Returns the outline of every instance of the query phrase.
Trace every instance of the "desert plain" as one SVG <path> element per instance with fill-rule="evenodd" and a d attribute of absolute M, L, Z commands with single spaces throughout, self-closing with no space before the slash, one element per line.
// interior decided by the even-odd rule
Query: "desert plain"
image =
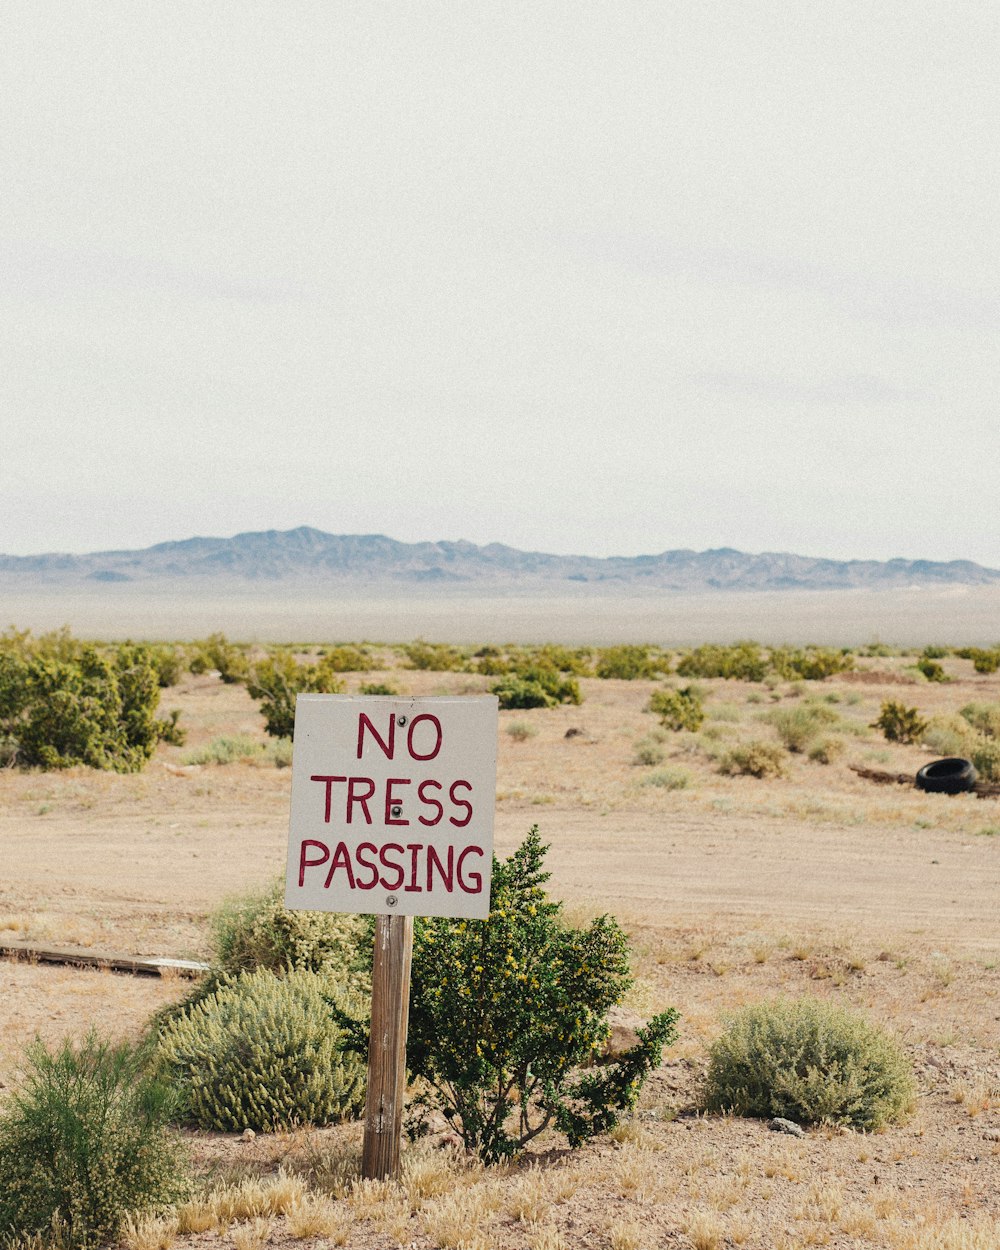
<path fill-rule="evenodd" d="M 646 705 L 660 682 L 582 679 L 582 705 L 500 712 L 496 852 L 507 855 L 535 823 L 548 844 L 549 889 L 575 920 L 610 911 L 630 933 L 636 981 L 613 1020 L 617 1036 L 669 1005 L 681 1012 L 679 1037 L 645 1087 L 635 1115 L 611 1134 L 570 1153 L 559 1138 L 540 1139 L 513 1166 L 488 1170 L 460 1159 L 445 1133 L 406 1147 L 404 1181 L 382 1186 L 350 1180 L 361 1140 L 358 1124 L 247 1139 L 220 1134 L 188 1133 L 205 1184 L 262 1196 L 199 1230 L 170 1220 L 134 1232 L 134 1250 L 171 1246 L 273 1246 L 574 1248 L 885 1247 L 889 1250 L 976 1250 L 1000 1247 L 1000 800 L 925 794 L 906 784 L 875 785 L 850 766 L 912 775 L 934 752 L 886 742 L 872 724 L 886 698 L 941 716 L 973 701 L 1000 702 L 1000 677 L 976 674 L 969 661 L 945 657 L 946 683 L 919 681 L 910 655 L 859 658 L 858 670 L 816 682 L 704 681 L 706 722 L 697 734 L 661 731 Z M 0 943 L 205 959 L 209 916 L 225 897 L 266 885 L 284 870 L 290 773 L 261 755 L 222 765 L 189 761 L 222 734 L 265 740 L 262 717 L 244 687 L 188 672 L 162 695 L 161 708 L 178 710 L 188 738 L 182 746 L 161 745 L 142 774 L 0 772 Z M 797 1138 L 770 1131 L 764 1121 L 702 1114 L 698 1099 L 708 1051 L 728 1012 L 770 997 L 801 995 L 841 1001 L 899 1037 L 915 1069 L 919 1095 L 909 1120 L 873 1135 L 820 1126 Z M 0 1085 L 13 1085 L 25 1042 L 81 1035 L 92 1026 L 113 1036 L 139 1036 L 150 1013 L 188 988 L 178 976 L 138 977 L 12 958 L 0 961 Z M 830 708 L 842 752 L 827 764 L 793 753 L 781 778 L 722 775 L 717 764 L 729 745 L 752 738 L 777 741 L 768 712 L 809 702 Z M 396 648 L 373 647 L 375 671 L 346 675 L 347 690 L 384 680 L 406 695 L 482 693 L 492 680 L 478 674 L 408 670 Z M 306 1200 L 316 1218 L 294 1219 Z"/>

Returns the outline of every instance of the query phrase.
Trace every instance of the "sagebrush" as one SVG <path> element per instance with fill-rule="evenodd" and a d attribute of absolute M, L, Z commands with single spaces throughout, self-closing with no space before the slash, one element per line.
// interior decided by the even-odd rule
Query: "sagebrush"
<path fill-rule="evenodd" d="M 711 1047 L 704 1091 L 704 1105 L 707 1110 L 759 1117 L 784 1117 L 803 1124 L 829 1123 L 870 1131 L 904 1119 L 912 1108 L 916 1091 L 911 1066 L 902 1048 L 888 1034 L 840 1005 L 809 998 L 758 1003 L 730 1016 L 722 1034 Z"/>
<path fill-rule="evenodd" d="M 128 1214 L 157 1211 L 186 1196 L 189 1188 L 188 1160 L 182 1146 L 166 1125 L 175 1105 L 167 1085 L 147 1073 L 144 1054 L 127 1044 L 113 1044 L 91 1033 L 76 1045 L 68 1040 L 52 1051 L 37 1040 L 27 1051 L 27 1064 L 22 1084 L 10 1095 L 0 1117 L 0 1240 L 40 1237 L 41 1243 L 73 1248 L 102 1244 L 121 1233 Z"/>

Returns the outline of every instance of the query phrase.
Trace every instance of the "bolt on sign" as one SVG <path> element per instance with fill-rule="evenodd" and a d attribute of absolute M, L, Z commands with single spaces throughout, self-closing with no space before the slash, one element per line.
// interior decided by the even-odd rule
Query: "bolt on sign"
<path fill-rule="evenodd" d="M 414 698 L 300 694 L 296 703 L 290 823 L 285 903 L 288 908 L 387 915 L 485 918 L 489 911 L 495 797 L 498 702 L 495 696 Z"/>

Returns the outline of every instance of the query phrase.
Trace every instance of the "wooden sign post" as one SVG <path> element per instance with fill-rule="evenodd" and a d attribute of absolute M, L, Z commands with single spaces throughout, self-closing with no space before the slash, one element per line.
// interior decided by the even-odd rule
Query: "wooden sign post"
<path fill-rule="evenodd" d="M 396 1177 L 399 1171 L 402 1118 L 405 1096 L 405 1065 L 413 926 L 412 916 L 382 915 L 377 920 L 373 964 L 371 1020 L 362 1161 L 362 1177 L 376 1179 Z"/>
<path fill-rule="evenodd" d="M 486 919 L 489 909 L 496 774 L 497 698 L 490 696 L 409 699 L 383 696 L 301 695 L 297 698 L 285 902 L 287 908 L 377 914 L 362 1173 L 365 1178 L 383 1179 L 398 1176 L 402 1117 L 405 1095 L 405 1063 L 414 915 Z"/>

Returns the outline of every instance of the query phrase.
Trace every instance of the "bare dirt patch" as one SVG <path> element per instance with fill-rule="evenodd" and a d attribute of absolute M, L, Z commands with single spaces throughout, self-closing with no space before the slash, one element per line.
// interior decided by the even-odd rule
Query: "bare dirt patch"
<path fill-rule="evenodd" d="M 900 698 L 907 661 L 879 658 L 879 678 L 774 686 L 709 681 L 708 719 L 700 734 L 656 734 L 656 720 L 644 711 L 653 683 L 585 681 L 583 706 L 501 714 L 497 833 L 499 853 L 510 851 L 534 822 L 550 843 L 551 891 L 579 915 L 611 910 L 631 931 L 638 979 L 618 1020 L 623 1028 L 670 1004 L 682 1011 L 681 1038 L 645 1091 L 638 1117 L 617 1134 L 570 1156 L 544 1142 L 533 1159 L 506 1173 L 448 1168 L 440 1193 L 395 1192 L 365 1206 L 360 1192 L 337 1198 L 344 1231 L 304 1239 L 352 1246 L 449 1245 L 459 1242 L 507 1247 L 802 1246 L 1000 1247 L 1000 803 L 873 786 L 849 771 L 850 762 L 914 774 L 930 752 L 887 744 L 870 728 L 881 698 Z M 191 734 L 185 748 L 162 747 L 144 775 L 0 773 L 0 936 L 130 953 L 198 957 L 208 953 L 206 917 L 225 895 L 270 881 L 283 868 L 290 773 L 267 765 L 186 766 L 184 753 L 222 733 L 262 734 L 261 719 L 244 690 L 204 675 L 165 693 L 164 708 L 179 707 Z M 814 1129 L 802 1140 L 771 1133 L 763 1123 L 697 1115 L 695 1108 L 707 1050 L 726 1011 L 776 993 L 831 996 L 852 1004 L 899 1034 L 913 1059 L 921 1089 L 910 1123 L 872 1137 Z M 181 982 L 1 961 L 0 1082 L 10 1083 L 24 1042 L 80 1034 L 90 1027 L 137 1036 L 150 1012 L 184 990 Z M 736 741 L 775 737 L 763 714 L 819 697 L 836 711 L 845 749 L 834 765 L 791 756 L 788 778 L 765 782 L 718 773 L 718 753 Z M 357 1127 L 243 1142 L 222 1136 L 192 1138 L 201 1158 L 229 1176 L 293 1167 L 317 1177 L 344 1167 L 356 1148 Z M 1000 678 L 975 676 L 967 662 L 947 660 L 952 684 L 909 684 L 902 697 L 929 715 L 1000 696 Z M 489 683 L 476 676 L 393 671 L 349 681 L 388 679 L 412 693 L 480 691 Z M 272 1246 L 294 1240 L 288 1219 L 279 1215 L 266 1232 Z M 514 720 L 537 730 L 519 740 L 506 731 Z M 422 1145 L 412 1160 L 446 1158 Z M 220 1234 L 206 1231 L 181 1240 L 214 1242 Z"/>

